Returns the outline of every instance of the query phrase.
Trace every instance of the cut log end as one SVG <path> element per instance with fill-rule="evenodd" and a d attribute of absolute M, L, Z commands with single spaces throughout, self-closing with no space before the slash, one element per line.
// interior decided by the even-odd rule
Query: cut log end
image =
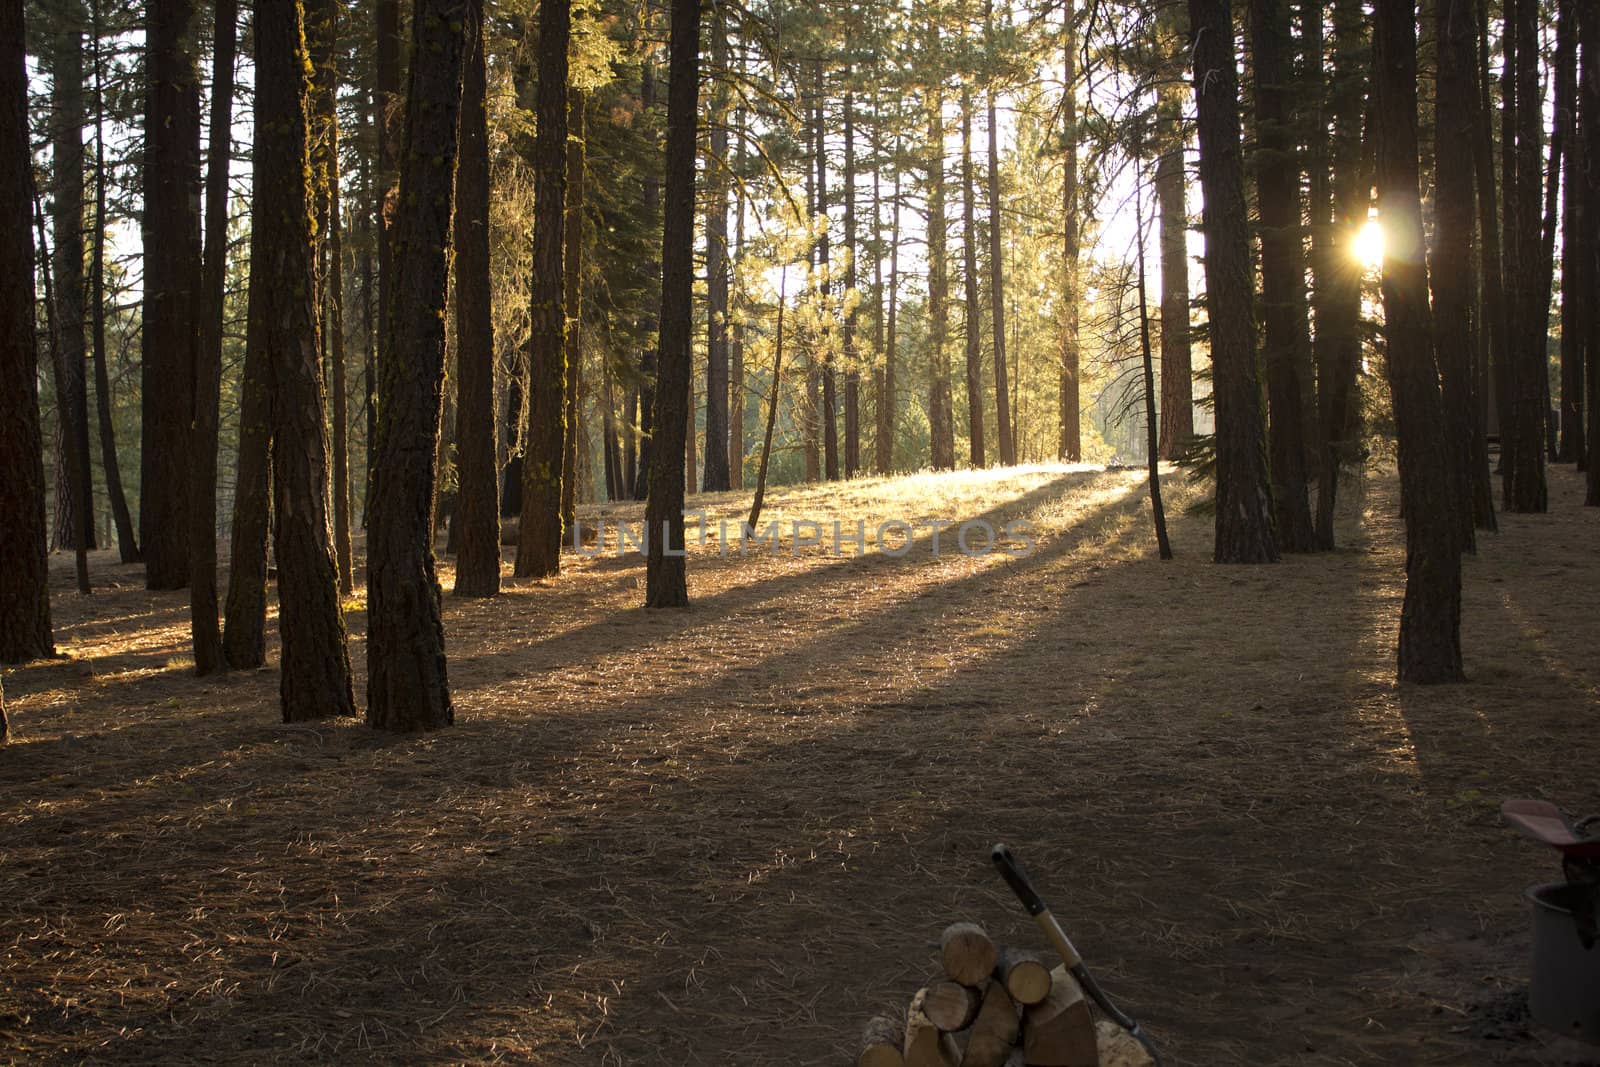
<path fill-rule="evenodd" d="M 923 989 L 916 994 L 907 1012 L 903 1056 L 904 1067 L 958 1067 L 960 1056 L 959 1049 L 952 1037 L 935 1026 L 924 1013 L 927 990 Z"/>
<path fill-rule="evenodd" d="M 979 925 L 968 922 L 958 922 L 946 927 L 941 938 L 941 962 L 946 974 L 955 981 L 968 986 L 979 986 L 989 979 L 998 960 L 998 952 L 993 942 Z"/>
<path fill-rule="evenodd" d="M 1051 970 L 1037 954 L 1024 950 L 1008 947 L 1001 950 L 995 972 L 1016 1004 L 1027 1006 L 1039 1003 L 1048 996 L 1051 988 Z"/>
<path fill-rule="evenodd" d="M 903 1017 L 880 1015 L 869 1020 L 863 1028 L 861 1047 L 857 1060 L 857 1067 L 903 1067 L 904 1062 L 903 1049 L 905 1038 L 905 1022 Z"/>
<path fill-rule="evenodd" d="M 940 1030 L 948 1032 L 960 1031 L 972 1024 L 980 1009 L 981 998 L 979 990 L 950 980 L 933 982 L 926 988 L 922 1013 Z"/>

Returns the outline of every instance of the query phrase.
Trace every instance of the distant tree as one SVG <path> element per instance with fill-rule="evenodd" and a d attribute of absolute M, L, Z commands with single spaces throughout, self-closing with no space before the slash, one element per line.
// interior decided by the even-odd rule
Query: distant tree
<path fill-rule="evenodd" d="M 1004 248 L 1004 225 L 1000 173 L 1001 162 L 998 142 L 997 93 L 992 84 L 987 93 L 987 171 L 986 180 L 989 211 L 989 264 L 996 403 L 996 427 L 999 462 L 1006 467 L 1017 464 L 1016 443 L 1010 406 L 1006 343 Z M 992 35 L 992 3 L 989 9 Z"/>
<path fill-rule="evenodd" d="M 1214 556 L 1217 563 L 1260 563 L 1277 561 L 1257 377 L 1252 271 L 1250 259 L 1231 0 L 1190 0 L 1189 6 L 1198 120 L 1200 176 L 1204 201 L 1205 269 L 1216 426 L 1216 534 Z"/>
<path fill-rule="evenodd" d="M 279 627 L 282 650 L 280 696 L 285 723 L 354 714 L 353 688 L 327 511 L 328 469 L 317 323 L 308 119 L 309 79 L 301 0 L 258 0 L 256 24 L 255 129 L 251 264 L 261 283 L 251 286 L 249 343 L 263 346 L 272 399 L 272 480 L 274 495 L 274 548 L 278 569 Z"/>
<path fill-rule="evenodd" d="M 1386 233 L 1382 289 L 1387 364 L 1397 432 L 1403 510 L 1406 527 L 1406 584 L 1398 651 L 1398 677 L 1401 682 L 1440 683 L 1464 681 L 1460 643 L 1461 581 L 1460 540 L 1453 480 L 1439 474 L 1449 468 L 1431 322 L 1419 190 L 1416 29 L 1414 0 L 1378 0 L 1376 8 L 1375 109 L 1380 217 Z"/>
<path fill-rule="evenodd" d="M 448 685 L 439 587 L 435 578 L 430 509 L 436 486 L 435 450 L 440 430 L 449 236 L 453 212 L 463 74 L 472 41 L 482 30 L 482 7 L 474 0 L 418 0 L 414 19 L 402 165 L 393 232 L 395 276 L 385 346 L 379 368 L 379 413 L 368 549 L 368 725 L 393 732 L 433 730 L 453 724 L 454 710 Z"/>
<path fill-rule="evenodd" d="M 727 35 L 729 28 L 722 3 L 711 3 L 712 34 L 711 44 L 714 78 L 708 120 L 706 167 L 706 216 L 705 227 L 706 255 L 707 318 L 705 437 L 706 441 L 702 487 L 709 492 L 728 490 L 731 484 L 727 442 L 730 422 L 729 369 L 729 324 L 728 169 L 729 160 L 727 122 L 729 104 Z"/>
<path fill-rule="evenodd" d="M 568 93 L 568 134 L 566 142 L 566 182 L 563 230 L 564 252 L 563 277 L 563 305 L 566 322 L 565 342 L 564 419 L 567 429 L 563 444 L 561 500 L 561 527 L 564 540 L 574 527 L 579 485 L 579 456 L 585 439 L 581 422 L 584 269 L 583 265 L 585 194 L 587 93 L 580 88 L 570 87 Z"/>
<path fill-rule="evenodd" d="M 670 0 L 668 119 L 660 324 L 653 441 L 650 458 L 646 527 L 648 540 L 646 607 L 680 607 L 688 605 L 683 508 L 685 441 L 691 375 L 691 319 L 693 300 L 693 242 L 695 195 L 695 167 L 699 74 L 699 9 L 697 0 Z"/>
<path fill-rule="evenodd" d="M 35 324 L 34 257 L 30 216 L 32 200 L 27 113 L 28 78 L 25 57 L 23 0 L 0 0 L 0 210 L 6 212 L 0 231 L 0 451 L 7 459 L 0 466 L 0 583 L 0 662 L 15 663 L 54 655 L 50 615 L 43 454 L 37 390 L 37 360 Z"/>
<path fill-rule="evenodd" d="M 946 343 L 949 332 L 945 150 L 944 102 L 939 72 L 936 68 L 926 99 L 927 129 L 926 139 L 928 279 L 927 283 L 928 349 L 930 357 L 929 380 L 930 466 L 936 470 L 953 469 L 955 464 L 953 400 Z M 931 44 L 927 54 L 936 55 L 940 47 L 937 26 L 929 29 Z"/>
<path fill-rule="evenodd" d="M 458 497 L 456 523 L 459 534 L 454 592 L 456 596 L 489 597 L 500 590 L 500 525 L 497 507 L 495 357 L 490 294 L 490 177 L 486 102 L 487 84 L 485 48 L 480 34 L 471 44 L 464 71 L 460 124 L 460 157 L 456 178 L 456 213 L 453 228 L 456 312 Z"/>
<path fill-rule="evenodd" d="M 149 589 L 182 589 L 189 581 L 190 432 L 194 403 L 194 369 L 197 353 L 201 250 L 200 217 L 200 109 L 198 65 L 198 10 L 193 0 L 148 0 L 146 7 L 146 47 L 143 194 L 144 297 L 141 331 L 142 362 L 141 537 Z"/>
<path fill-rule="evenodd" d="M 522 503 L 515 568 L 516 577 L 546 577 L 559 572 L 562 528 L 561 493 L 567 426 L 565 410 L 566 368 L 566 329 L 564 295 L 564 240 L 568 123 L 568 59 L 571 7 L 569 0 L 540 0 L 536 129 L 533 164 L 535 188 L 530 336 L 526 352 L 528 409 L 522 461 Z"/>
<path fill-rule="evenodd" d="M 227 260 L 228 192 L 237 19 L 236 0 L 218 0 L 216 5 L 210 130 L 206 178 L 205 240 L 200 310 L 200 337 L 195 364 L 193 437 L 190 497 L 190 591 L 192 644 L 196 674 L 207 675 L 226 667 L 218 618 L 216 530 L 218 446 Z"/>

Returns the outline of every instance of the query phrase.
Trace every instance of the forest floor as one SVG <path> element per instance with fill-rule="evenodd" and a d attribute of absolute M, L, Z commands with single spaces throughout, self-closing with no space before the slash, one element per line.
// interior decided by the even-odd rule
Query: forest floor
<path fill-rule="evenodd" d="M 1002 940 L 1044 947 L 986 860 L 995 840 L 1017 849 L 1107 988 L 1152 1031 L 1174 1065 L 1561 1064 L 1589 1055 L 1530 1025 L 1522 1003 L 1530 933 L 1524 887 L 1559 876 L 1553 855 L 1517 838 L 1496 816 L 1505 796 L 1546 796 L 1581 813 L 1597 809 L 1600 509 L 1583 509 L 1578 479 L 1553 470 L 1550 516 L 1509 516 L 1466 565 L 1464 645 L 1471 685 L 1397 689 L 1392 660 L 1403 585 L 1392 476 L 1347 485 L 1340 551 L 1257 568 L 1212 566 L 1209 520 L 1181 515 L 1186 489 L 1171 478 L 1174 562 L 1155 560 L 1140 473 L 1048 466 L 775 491 L 768 515 L 818 519 L 1030 518 L 1038 548 L 1029 556 L 932 554 L 925 535 L 904 558 L 837 556 L 828 548 L 721 558 L 713 547 L 690 549 L 690 611 L 645 612 L 641 556 L 567 556 L 568 573 L 483 602 L 444 601 L 457 726 L 429 737 L 388 738 L 351 721 L 289 727 L 278 723 L 276 638 L 268 669 L 201 680 L 190 675 L 186 594 L 144 592 L 141 571 L 96 553 L 94 597 L 71 593 L 70 559 L 56 558 L 58 660 L 7 672 L 15 741 L 0 752 L 0 1060 L 195 1063 L 331 1062 L 794 1065 L 848 1063 L 865 1016 L 906 1000 L 932 968 L 930 945 L 948 921 L 977 919 Z M 366 660 L 359 590 L 348 611 L 359 697 Z M 743 508 L 732 494 L 697 498 L 717 518 Z M 639 515 L 638 508 L 586 508 L 588 519 Z"/>

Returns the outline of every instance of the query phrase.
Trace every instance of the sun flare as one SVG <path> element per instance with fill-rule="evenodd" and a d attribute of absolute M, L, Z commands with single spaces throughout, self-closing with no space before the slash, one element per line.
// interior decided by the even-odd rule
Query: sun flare
<path fill-rule="evenodd" d="M 1373 271 L 1381 268 L 1386 245 L 1386 238 L 1383 228 L 1377 219 L 1368 219 L 1362 226 L 1356 236 L 1352 251 L 1355 258 L 1365 269 Z"/>

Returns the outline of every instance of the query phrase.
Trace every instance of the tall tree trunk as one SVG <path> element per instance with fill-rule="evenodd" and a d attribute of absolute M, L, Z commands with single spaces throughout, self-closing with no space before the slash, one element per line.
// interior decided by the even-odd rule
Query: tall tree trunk
<path fill-rule="evenodd" d="M 1216 532 L 1214 556 L 1217 563 L 1260 563 L 1277 561 L 1257 375 L 1251 270 L 1231 4 L 1230 0 L 1189 0 L 1198 121 L 1201 184 L 1204 198 L 1205 269 L 1216 425 Z"/>
<path fill-rule="evenodd" d="M 586 129 L 585 125 L 586 95 L 582 90 L 572 89 L 568 101 L 569 131 L 566 147 L 567 184 L 564 203 L 564 233 L 563 301 L 566 320 L 565 353 L 566 364 L 564 413 L 567 432 L 564 441 L 561 510 L 563 536 L 573 529 L 579 486 L 579 453 L 587 455 L 581 423 L 582 356 L 583 234 L 582 220 L 585 208 Z"/>
<path fill-rule="evenodd" d="M 527 350 L 529 412 L 524 446 L 522 504 L 515 569 L 516 577 L 545 577 L 558 573 L 561 543 L 561 487 L 567 427 L 565 415 L 566 331 L 564 300 L 564 218 L 566 187 L 568 44 L 570 37 L 570 3 L 566 0 L 540 0 L 538 79 L 534 156 L 535 192 L 530 335 Z"/>
<path fill-rule="evenodd" d="M 1546 424 L 1548 301 L 1539 283 L 1543 272 L 1541 213 L 1542 199 L 1541 156 L 1543 100 L 1539 85 L 1539 0 L 1512 0 L 1511 34 L 1515 37 L 1516 113 L 1515 181 L 1506 194 L 1511 207 L 1508 245 L 1515 245 L 1516 270 L 1507 270 L 1507 277 L 1517 279 L 1513 338 L 1508 367 L 1512 387 L 1508 451 L 1505 462 L 1505 508 L 1518 512 L 1545 512 L 1548 503 L 1545 469 L 1544 429 Z"/>
<path fill-rule="evenodd" d="M 374 97 L 377 139 L 377 181 L 373 206 L 378 260 L 378 330 L 373 362 L 366 367 L 366 413 L 367 443 L 366 499 L 363 509 L 364 522 L 370 530 L 375 457 L 377 453 L 378 379 L 391 335 L 389 320 L 393 299 L 395 268 L 391 205 L 399 174 L 404 100 L 401 95 L 400 75 L 402 54 L 400 0 L 373 0 L 375 32 Z"/>
<path fill-rule="evenodd" d="M 274 547 L 279 569 L 279 625 L 282 648 L 280 695 L 285 723 L 354 714 L 353 688 L 327 513 L 328 476 L 318 340 L 311 191 L 307 184 L 311 155 L 307 122 L 308 66 L 299 0 L 258 0 L 256 26 L 255 129 L 251 259 L 253 277 L 259 272 L 261 281 L 251 286 L 249 344 L 263 346 L 271 384 L 275 505 Z"/>
<path fill-rule="evenodd" d="M 86 595 L 91 592 L 88 570 L 86 545 L 79 535 L 81 528 L 76 518 L 80 512 L 77 487 L 81 484 L 76 477 L 78 457 L 72 457 L 68 391 L 65 380 L 69 376 L 62 357 L 63 346 L 52 278 L 51 260 L 45 227 L 45 215 L 36 187 L 31 194 L 38 242 L 37 251 L 43 288 L 50 361 L 59 417 L 56 429 L 57 473 L 57 519 L 56 542 L 74 550 L 77 587 L 79 592 Z"/>
<path fill-rule="evenodd" d="M 728 444 L 729 485 L 733 489 L 744 489 L 745 431 L 747 404 L 745 381 L 745 326 L 741 312 L 744 299 L 744 288 L 738 285 L 730 297 L 731 324 L 729 357 L 730 421 Z M 744 259 L 746 229 L 744 195 L 742 184 L 735 188 L 733 195 L 735 218 L 735 249 L 732 266 L 736 268 Z M 734 162 L 735 174 L 742 176 L 744 165 L 744 135 L 746 128 L 745 110 L 740 109 L 737 114 Z"/>
<path fill-rule="evenodd" d="M 201 255 L 200 224 L 200 116 L 196 6 L 193 0 L 150 0 L 146 9 L 146 69 L 143 244 L 144 255 L 144 304 L 141 329 L 143 418 L 140 523 L 148 589 L 179 589 L 189 581 L 189 433 L 194 407 L 194 370 L 198 344 L 197 319 Z"/>
<path fill-rule="evenodd" d="M 944 132 L 942 91 L 940 85 L 930 87 L 927 105 L 928 136 L 927 141 L 928 192 L 927 203 L 928 287 L 927 305 L 929 326 L 928 349 L 930 354 L 929 387 L 930 465 L 935 470 L 954 469 L 954 426 L 950 368 L 946 347 L 948 332 L 948 271 L 946 238 Z M 933 48 L 938 48 L 937 29 L 933 33 Z"/>
<path fill-rule="evenodd" d="M 1476 182 L 1480 280 L 1478 319 L 1480 356 L 1474 374 L 1477 403 L 1476 419 L 1482 431 L 1471 474 L 1473 519 L 1476 529 L 1494 531 L 1497 526 L 1487 448 L 1490 405 L 1503 412 L 1503 390 L 1499 384 L 1509 353 L 1509 323 L 1502 267 L 1502 235 L 1494 160 L 1492 112 L 1490 108 L 1486 0 L 1474 3 L 1474 30 L 1473 167 Z"/>
<path fill-rule="evenodd" d="M 1081 211 L 1078 171 L 1077 56 L 1078 38 L 1075 13 L 1067 11 L 1063 50 L 1062 146 L 1063 162 L 1063 249 L 1060 320 L 1058 324 L 1058 338 L 1060 369 L 1059 404 L 1060 437 L 1058 459 L 1075 464 L 1081 460 L 1081 404 L 1079 392 L 1079 270 Z"/>
<path fill-rule="evenodd" d="M 827 481 L 837 481 L 840 475 L 837 418 L 837 386 L 836 363 L 831 345 L 826 338 L 830 330 L 833 309 L 830 303 L 831 281 L 831 257 L 829 205 L 827 185 L 826 84 L 819 65 L 816 77 L 817 99 L 814 113 L 816 128 L 814 144 L 817 175 L 815 216 L 819 219 L 822 228 L 818 240 L 818 297 L 823 316 L 823 338 L 820 338 L 822 403 L 821 415 L 824 476 Z"/>
<path fill-rule="evenodd" d="M 497 502 L 495 360 L 490 294 L 491 282 L 489 219 L 490 182 L 487 131 L 485 52 L 481 35 L 473 38 L 464 69 L 460 122 L 460 155 L 456 178 L 456 215 L 453 228 L 456 309 L 457 383 L 458 546 L 454 595 L 490 598 L 500 590 L 500 526 Z"/>
<path fill-rule="evenodd" d="M 0 663 L 18 663 L 54 655 L 49 596 L 45 490 L 37 383 L 33 241 L 29 217 L 32 203 L 27 110 L 28 77 L 25 54 L 23 0 L 0 0 L 0 210 L 6 212 L 0 231 L 0 453 L 8 458 L 0 466 L 0 556 L 6 563 L 0 570 Z"/>
<path fill-rule="evenodd" d="M 659 349 L 658 354 L 654 445 L 650 457 L 648 500 L 646 510 L 647 562 L 646 607 L 657 608 L 688 606 L 683 506 L 684 436 L 689 409 L 693 288 L 693 246 L 696 138 L 699 73 L 699 8 L 696 0 L 672 0 L 670 7 L 668 118 Z"/>
<path fill-rule="evenodd" d="M 1146 271 L 1143 176 L 1136 176 L 1135 194 L 1137 247 L 1137 270 L 1139 329 L 1146 430 L 1147 481 L 1159 558 L 1165 560 L 1174 558 L 1169 539 L 1160 484 L 1159 463 L 1159 436 L 1155 395 L 1155 375 L 1150 336 Z"/>
<path fill-rule="evenodd" d="M 1550 314 L 1550 302 L 1553 291 L 1556 235 L 1560 219 L 1561 172 L 1569 151 L 1569 128 L 1576 89 L 1577 34 L 1572 0 L 1559 0 L 1557 19 L 1557 52 L 1551 77 L 1554 87 L 1554 115 L 1544 189 L 1544 205 L 1536 303 L 1542 313 L 1547 351 Z M 1546 443 L 1545 451 L 1548 462 L 1557 461 L 1560 414 L 1552 402 L 1547 354 L 1541 358 L 1538 379 L 1541 391 L 1541 407 L 1546 417 L 1540 439 Z"/>
<path fill-rule="evenodd" d="M 844 419 L 845 430 L 843 472 L 846 479 L 854 477 L 860 471 L 860 396 L 858 354 L 856 342 L 858 301 L 856 191 L 855 122 L 853 95 L 847 91 L 843 99 L 844 121 L 844 256 L 842 346 L 845 378 Z"/>
<path fill-rule="evenodd" d="M 1156 165 L 1155 182 L 1157 196 L 1161 278 L 1160 333 L 1160 372 L 1161 394 L 1158 454 L 1163 459 L 1175 459 L 1194 435 L 1192 358 L 1190 324 L 1187 187 L 1185 168 L 1186 130 L 1182 116 L 1182 92 L 1176 82 L 1158 88 L 1156 137 L 1159 154 Z M 1164 58 L 1177 65 L 1183 28 L 1182 8 L 1169 4 L 1159 22 Z M 1322 61 L 1319 53 L 1314 67 L 1319 76 Z"/>
<path fill-rule="evenodd" d="M 888 283 L 888 301 L 883 352 L 883 383 L 880 401 L 882 408 L 879 425 L 879 474 L 888 475 L 895 469 L 893 451 L 897 394 L 897 333 L 899 278 L 899 251 L 901 196 L 900 171 L 898 161 L 895 166 L 892 194 L 890 236 L 890 265 Z"/>
<path fill-rule="evenodd" d="M 1310 368 L 1310 338 L 1306 312 L 1304 251 L 1301 233 L 1300 171 L 1295 135 L 1290 125 L 1291 62 L 1287 0 L 1250 0 L 1250 30 L 1255 79 L 1254 92 L 1256 127 L 1255 166 L 1260 217 L 1264 352 L 1269 408 L 1270 465 L 1278 547 L 1289 552 L 1312 552 L 1316 546 L 1307 488 L 1303 408 L 1305 389 L 1303 373 Z"/>
<path fill-rule="evenodd" d="M 604 469 L 606 500 L 612 502 L 622 499 L 622 464 L 616 425 L 614 383 L 611 368 L 610 352 L 605 352 L 600 360 L 602 379 L 601 407 L 604 459 Z"/>
<path fill-rule="evenodd" d="M 232 103 L 237 32 L 237 6 L 234 0 L 219 0 L 216 7 L 210 130 L 206 178 L 205 243 L 199 349 L 195 367 L 195 410 L 193 422 L 190 553 L 190 592 L 192 641 L 196 674 L 205 675 L 225 668 L 218 612 L 216 543 L 218 438 L 227 263 L 228 183 L 231 148 Z"/>
<path fill-rule="evenodd" d="M 253 315 L 249 317 L 241 387 L 237 465 L 230 542 L 229 578 L 224 608 L 223 652 L 227 665 L 235 669 L 252 669 L 264 665 L 268 549 L 267 545 L 271 498 L 271 448 L 274 404 L 268 342 L 262 322 Z M 266 283 L 266 272 L 252 269 L 248 285 L 250 306 L 264 305 L 269 295 L 259 291 Z"/>
<path fill-rule="evenodd" d="M 1461 266 L 1473 262 L 1475 219 L 1473 144 L 1475 131 L 1475 27 L 1470 0 L 1438 0 L 1439 43 L 1437 69 L 1433 269 L 1431 273 L 1435 337 L 1445 420 L 1445 454 L 1454 492 L 1462 551 L 1474 551 L 1473 468 L 1482 450 L 1473 367 L 1476 342 L 1471 277 Z"/>
<path fill-rule="evenodd" d="M 1016 465 L 1016 447 L 1011 415 L 1006 345 L 1003 215 L 1001 196 L 996 93 L 992 87 L 988 92 L 987 107 L 988 146 L 987 157 L 987 190 L 989 205 L 989 250 L 990 296 L 992 308 L 994 367 L 996 394 L 996 425 L 1000 463 L 1005 466 Z"/>
<path fill-rule="evenodd" d="M 961 97 L 961 153 L 963 233 L 964 338 L 966 400 L 969 417 L 970 464 L 976 469 L 986 466 L 981 355 L 981 304 L 979 292 L 975 196 L 975 177 L 971 151 L 973 102 L 970 88 L 964 85 Z"/>
<path fill-rule="evenodd" d="M 1568 108 L 1558 114 L 1558 121 L 1563 121 L 1566 129 L 1563 198 L 1562 243 L 1560 436 L 1558 456 L 1559 462 L 1582 464 L 1587 450 L 1584 421 L 1585 369 L 1584 305 L 1589 302 L 1584 294 L 1592 291 L 1586 270 L 1585 248 L 1588 238 L 1585 229 L 1591 216 L 1586 215 L 1583 192 L 1587 162 L 1577 119 L 1581 104 L 1576 82 L 1576 63 L 1566 72 L 1573 82 L 1566 96 Z M 1564 15 L 1576 25 L 1582 16 L 1574 11 Z"/>
<path fill-rule="evenodd" d="M 706 239 L 707 331 L 705 432 L 703 487 L 707 492 L 722 491 L 730 487 L 727 440 L 730 419 L 728 317 L 729 308 L 728 207 L 728 141 L 726 123 L 728 113 L 727 68 L 727 38 L 721 3 L 712 4 L 712 66 L 718 72 L 710 104 L 706 169 L 708 192 L 705 228 Z"/>
<path fill-rule="evenodd" d="M 1579 30 L 1582 53 L 1579 127 L 1583 141 L 1583 226 L 1577 231 L 1584 235 L 1584 291 L 1591 293 L 1600 276 L 1600 239 L 1595 235 L 1596 220 L 1600 218 L 1600 6 L 1582 3 L 1579 7 Z M 1586 506 L 1600 506 L 1600 311 L 1593 300 L 1586 300 L 1583 305 L 1587 420 Z"/>
<path fill-rule="evenodd" d="M 1438 683 L 1464 681 L 1460 644 L 1460 539 L 1451 480 L 1437 475 L 1448 466 L 1431 326 L 1419 193 L 1417 137 L 1417 74 L 1415 10 L 1412 0 L 1376 0 L 1376 107 L 1380 212 L 1387 236 L 1382 287 L 1388 367 L 1396 425 L 1407 544 L 1406 583 L 1398 651 L 1398 676 L 1401 682 Z"/>
<path fill-rule="evenodd" d="M 463 72 L 473 40 L 482 34 L 483 11 L 475 0 L 417 0 L 402 165 L 394 231 L 395 280 L 384 357 L 379 364 L 379 419 L 368 558 L 368 725 L 395 732 L 439 729 L 453 723 L 441 618 L 441 593 L 435 577 L 429 518 L 436 479 L 434 449 L 440 430 L 450 226 L 452 218 Z M 560 36 L 561 55 L 565 58 L 566 36 Z M 558 83 L 564 103 L 564 78 Z"/>
<path fill-rule="evenodd" d="M 106 352 L 104 270 L 105 235 L 108 224 L 106 209 L 106 169 L 104 155 L 104 119 L 105 115 L 101 45 L 100 0 L 91 0 L 91 33 L 94 50 L 95 144 L 95 211 L 91 242 L 91 326 L 94 378 L 100 447 L 107 492 L 116 528 L 120 563 L 129 564 L 141 561 L 134 525 L 122 482 L 116 444 Z"/>
<path fill-rule="evenodd" d="M 1363 267 L 1353 246 L 1370 209 L 1370 182 L 1364 174 L 1362 132 L 1370 58 L 1365 16 L 1360 0 L 1337 0 L 1332 16 L 1333 33 L 1330 80 L 1326 95 L 1333 133 L 1327 148 L 1330 204 L 1324 251 L 1317 256 L 1314 296 L 1320 467 L 1315 525 L 1318 547 L 1331 550 L 1335 545 L 1334 519 L 1342 467 L 1356 460 L 1360 451 L 1361 425 L 1358 380 L 1361 358 L 1361 286 Z"/>
<path fill-rule="evenodd" d="M 658 292 L 645 294 L 643 304 L 648 311 L 639 331 L 645 340 L 640 356 L 640 382 L 633 403 L 637 405 L 638 447 L 632 482 L 634 499 L 643 500 L 647 497 L 655 411 L 656 343 L 651 340 L 658 333 L 658 320 L 650 312 L 659 306 L 660 266 L 652 262 L 648 270 L 648 281 Z M 660 180 L 655 167 L 651 166 L 646 170 L 642 183 L 642 205 L 646 224 L 654 231 L 660 224 Z M 656 106 L 656 83 L 652 49 L 647 46 L 641 69 L 641 108 L 648 115 Z M 630 414 L 630 426 L 635 421 Z"/>
<path fill-rule="evenodd" d="M 61 380 L 63 454 L 68 477 L 60 496 L 70 502 L 71 525 L 67 542 L 80 559 L 79 592 L 89 592 L 85 552 L 96 547 L 93 488 L 88 425 L 83 269 L 84 161 L 82 134 L 84 115 L 83 11 L 78 0 L 68 0 L 59 8 L 49 63 L 52 77 L 52 159 L 54 262 L 58 332 L 61 343 L 57 354 Z"/>

